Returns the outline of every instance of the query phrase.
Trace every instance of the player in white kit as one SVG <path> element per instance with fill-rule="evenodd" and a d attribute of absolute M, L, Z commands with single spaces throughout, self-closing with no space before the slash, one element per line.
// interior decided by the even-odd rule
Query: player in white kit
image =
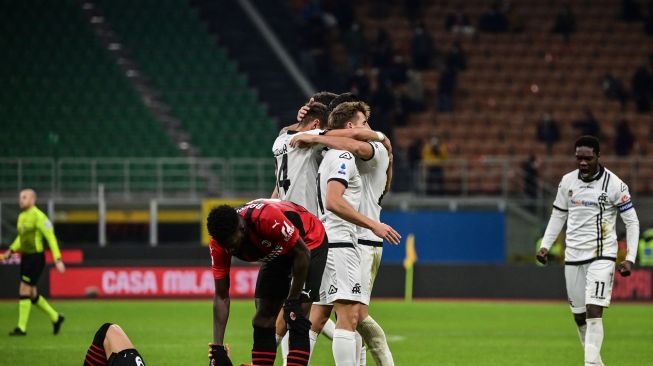
<path fill-rule="evenodd" d="M 317 102 L 312 102 L 310 110 L 303 116 L 303 120 L 291 129 L 285 129 L 275 141 L 272 150 L 275 157 L 276 172 L 276 182 L 272 197 L 296 203 L 304 207 L 317 216 L 317 170 L 322 157 L 324 146 L 317 145 L 307 146 L 291 146 L 290 141 L 293 137 L 300 135 L 314 136 L 325 135 L 361 141 L 375 140 L 379 141 L 385 138 L 383 134 L 367 129 L 355 129 L 325 130 L 327 123 L 328 115 L 326 106 Z M 277 322 L 277 338 L 279 342 L 286 332 L 285 324 L 281 313 Z M 284 356 L 287 355 L 285 337 L 282 349 Z M 315 95 L 317 99 L 324 100 L 319 95 L 328 93 L 322 92 Z"/>
<path fill-rule="evenodd" d="M 358 331 L 362 336 L 378 366 L 394 365 L 383 329 L 368 313 L 369 303 L 373 285 L 381 260 L 383 241 L 368 229 L 357 227 L 357 248 L 360 254 L 361 280 L 361 289 L 362 299 L 360 309 Z M 391 154 L 385 146 L 378 142 L 368 142 L 371 154 L 355 160 L 360 173 L 362 182 L 362 194 L 360 206 L 358 211 L 365 216 L 379 223 L 381 208 L 380 203 L 390 184 L 391 170 Z M 298 136 L 292 139 L 291 145 L 300 142 L 319 144 L 336 149 L 345 150 L 353 148 L 353 142 L 327 136 Z M 316 334 L 311 333 L 311 341 L 317 338 Z M 364 348 L 360 357 L 364 357 Z M 320 327 L 318 322 L 316 328 Z M 329 318 L 328 322 L 332 322 Z"/>
<path fill-rule="evenodd" d="M 610 305 L 617 252 L 616 218 L 618 211 L 626 227 L 627 243 L 627 254 L 625 260 L 616 266 L 622 276 L 629 276 L 636 258 L 639 236 L 639 223 L 627 185 L 613 173 L 599 164 L 600 149 L 599 140 L 592 136 L 583 136 L 575 142 L 575 153 L 579 168 L 565 175 L 560 183 L 550 219 L 537 255 L 537 261 L 546 264 L 548 252 L 566 221 L 565 279 L 570 306 L 576 322 L 581 343 L 584 348 L 585 365 L 603 365 L 600 355 L 604 334 L 602 320 L 603 309 Z"/>
<path fill-rule="evenodd" d="M 361 253 L 358 249 L 356 225 L 370 230 L 379 238 L 398 244 L 400 235 L 389 226 L 373 220 L 359 212 L 360 208 L 362 181 L 353 155 L 350 151 L 330 149 L 325 155 L 318 172 L 318 215 L 325 226 L 329 240 L 329 254 L 320 291 L 320 302 L 314 305 L 311 311 L 312 330 L 317 334 L 329 315 L 333 307 L 336 311 L 337 319 L 332 348 L 336 365 L 356 366 L 357 359 L 355 333 L 359 321 L 360 303 L 368 303 L 362 293 Z M 336 129 L 366 127 L 370 108 L 363 102 L 350 102 L 339 105 L 329 116 L 329 127 Z M 375 153 L 370 151 L 369 158 Z M 373 147 L 368 144 L 367 149 Z"/>

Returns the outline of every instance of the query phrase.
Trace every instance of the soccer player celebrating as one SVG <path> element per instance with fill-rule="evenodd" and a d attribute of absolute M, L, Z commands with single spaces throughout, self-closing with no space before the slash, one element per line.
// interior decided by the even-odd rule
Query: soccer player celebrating
<path fill-rule="evenodd" d="M 144 360 L 120 326 L 110 323 L 104 323 L 97 331 L 91 344 L 87 350 L 83 366 L 145 366 Z"/>
<path fill-rule="evenodd" d="M 375 221 L 380 223 L 381 203 L 383 196 L 389 188 L 392 175 L 392 155 L 384 144 L 372 141 L 364 143 L 341 137 L 318 135 L 298 135 L 291 140 L 291 145 L 304 143 L 325 145 L 329 148 L 352 151 L 356 150 L 365 152 L 357 155 L 356 164 L 360 172 L 362 184 L 362 193 L 359 212 Z M 368 346 L 377 365 L 384 366 L 394 364 L 383 329 L 369 314 L 369 302 L 374 281 L 381 261 L 383 241 L 378 238 L 371 230 L 361 227 L 357 227 L 358 249 L 361 259 L 361 289 L 363 300 L 360 306 L 359 323 L 357 330 L 362 336 Z M 311 332 L 311 342 L 317 339 L 317 335 Z M 361 358 L 363 358 L 365 350 L 363 347 Z M 369 122 L 363 128 L 369 129 Z M 320 327 L 316 323 L 315 328 Z M 329 318 L 328 322 L 332 322 Z"/>
<path fill-rule="evenodd" d="M 213 328 L 213 343 L 211 347 L 211 365 L 231 365 L 223 343 L 229 312 L 229 272 L 232 255 L 247 262 L 264 262 L 260 268 L 255 291 L 256 312 L 252 320 L 254 339 L 251 362 L 256 365 L 274 365 L 276 353 L 275 322 L 282 307 L 289 334 L 289 357 L 295 365 L 307 365 L 310 351 L 309 335 L 310 323 L 306 317 L 312 301 L 317 301 L 328 250 L 327 239 L 322 222 L 304 208 L 293 203 L 270 199 L 256 200 L 236 209 L 226 205 L 215 208 L 210 213 L 207 220 L 208 231 L 212 238 L 210 248 L 215 285 Z"/>
<path fill-rule="evenodd" d="M 371 230 L 376 237 L 387 240 L 392 243 L 399 243 L 400 235 L 388 225 L 372 220 L 359 212 L 361 197 L 362 180 L 353 155 L 349 151 L 330 149 L 325 155 L 318 172 L 318 212 L 321 220 L 325 223 L 330 249 L 320 292 L 320 301 L 314 305 L 311 311 L 311 319 L 315 321 L 314 333 L 319 333 L 321 327 L 328 318 L 333 308 L 336 312 L 337 319 L 332 348 L 336 365 L 355 365 L 357 360 L 355 332 L 359 322 L 360 305 L 367 301 L 362 294 L 361 254 L 357 247 L 356 225 Z M 370 108 L 363 102 L 347 102 L 336 107 L 329 116 L 329 127 L 334 129 L 359 128 L 366 126 Z"/>
<path fill-rule="evenodd" d="M 546 264 L 548 252 L 565 223 L 567 222 L 565 260 L 565 270 L 566 288 L 570 305 L 584 350 L 585 365 L 603 365 L 600 355 L 604 334 L 602 321 L 603 309 L 609 306 L 610 302 L 618 247 L 615 226 L 618 211 L 625 224 L 627 235 L 627 254 L 625 260 L 616 265 L 621 276 L 629 276 L 637 254 L 639 230 L 639 222 L 626 184 L 613 173 L 599 163 L 600 147 L 598 139 L 592 136 L 582 136 L 575 142 L 575 154 L 579 168 L 567 174 L 561 180 L 549 222 L 536 257 L 539 262 Z"/>
<path fill-rule="evenodd" d="M 45 266 L 45 258 L 43 240 L 45 238 L 51 251 L 57 270 L 62 274 L 65 270 L 65 266 L 62 260 L 56 237 L 55 237 L 52 223 L 42 211 L 35 206 L 37 197 L 35 191 L 31 189 L 25 189 L 20 192 L 19 199 L 19 204 L 22 211 L 19 215 L 17 225 L 18 235 L 4 256 L 7 260 L 15 252 L 21 252 L 21 263 L 20 268 L 21 280 L 19 290 L 19 311 L 18 326 L 8 335 L 15 336 L 26 336 L 27 325 L 32 304 L 34 304 L 48 316 L 53 324 L 53 333 L 58 335 L 65 316 L 56 312 L 49 304 L 44 297 L 39 294 L 36 286 Z"/>

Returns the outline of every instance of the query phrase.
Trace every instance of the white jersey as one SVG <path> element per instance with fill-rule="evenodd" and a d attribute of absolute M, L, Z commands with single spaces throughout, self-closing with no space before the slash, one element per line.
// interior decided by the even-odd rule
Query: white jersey
<path fill-rule="evenodd" d="M 602 257 L 611 259 L 615 259 L 618 251 L 616 229 L 616 219 L 618 211 L 622 213 L 634 208 L 627 185 L 613 173 L 600 166 L 600 171 L 596 178 L 589 180 L 581 180 L 578 169 L 565 175 L 561 180 L 553 207 L 558 210 L 568 212 L 567 222 L 565 259 L 567 263 L 572 262 L 580 262 Z"/>
<path fill-rule="evenodd" d="M 316 198 L 317 194 L 316 185 L 317 172 L 321 158 L 322 145 L 314 145 L 309 148 L 293 148 L 289 144 L 293 137 L 299 134 L 305 134 L 318 135 L 324 131 L 318 129 L 303 132 L 287 131 L 279 136 L 275 141 L 272 149 L 275 159 L 275 167 L 276 181 L 278 196 L 281 200 L 290 201 L 302 206 L 315 215 L 317 215 L 317 205 Z"/>
<path fill-rule="evenodd" d="M 329 241 L 330 245 L 334 243 L 356 243 L 356 225 L 341 218 L 326 209 L 327 195 L 327 183 L 332 180 L 337 180 L 343 183 L 346 187 L 343 197 L 348 204 L 355 210 L 359 210 L 361 198 L 361 177 L 357 168 L 353 154 L 347 151 L 331 149 L 327 151 L 319 168 L 318 173 L 318 183 L 317 187 L 318 195 L 318 216 L 324 225 Z"/>
<path fill-rule="evenodd" d="M 363 215 L 379 223 L 380 219 L 381 208 L 380 204 L 385 188 L 387 180 L 387 171 L 389 164 L 389 159 L 388 152 L 384 145 L 378 142 L 369 142 L 373 149 L 373 156 L 368 160 L 356 159 L 356 164 L 360 172 L 362 183 L 362 197 L 359 212 Z M 378 242 L 382 242 L 382 239 L 376 236 L 371 230 L 357 226 L 358 239 Z"/>

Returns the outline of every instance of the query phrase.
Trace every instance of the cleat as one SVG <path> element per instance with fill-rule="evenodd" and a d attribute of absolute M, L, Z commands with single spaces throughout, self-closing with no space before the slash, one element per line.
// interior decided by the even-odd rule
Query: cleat
<path fill-rule="evenodd" d="M 8 334 L 11 336 L 26 336 L 26 332 L 17 327 L 13 330 L 13 331 Z"/>
<path fill-rule="evenodd" d="M 64 315 L 63 314 L 59 314 L 58 319 L 57 321 L 53 323 L 53 334 L 56 335 L 59 333 L 61 326 L 65 319 Z"/>

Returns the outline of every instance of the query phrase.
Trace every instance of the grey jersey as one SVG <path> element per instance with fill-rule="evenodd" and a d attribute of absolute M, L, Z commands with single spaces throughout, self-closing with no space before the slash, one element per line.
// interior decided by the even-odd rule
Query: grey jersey
<path fill-rule="evenodd" d="M 318 216 L 324 225 L 329 239 L 329 243 L 356 243 L 356 225 L 353 224 L 339 217 L 326 209 L 327 195 L 327 186 L 330 181 L 336 180 L 342 183 L 346 188 L 343 196 L 346 202 L 355 210 L 359 210 L 361 198 L 361 187 L 362 183 L 360 174 L 356 165 L 354 155 L 347 151 L 331 149 L 327 151 L 319 168 L 318 173 L 318 183 L 317 187 L 318 193 Z"/>
<path fill-rule="evenodd" d="M 279 199 L 286 201 L 290 201 L 302 206 L 315 215 L 317 215 L 317 203 L 316 198 L 317 194 L 316 185 L 317 172 L 321 158 L 322 145 L 315 145 L 308 148 L 292 148 L 289 144 L 293 137 L 299 134 L 311 134 L 316 135 L 322 133 L 322 130 L 312 130 L 303 132 L 287 131 L 279 136 L 275 141 L 272 149 L 275 159 L 275 166 L 276 182 Z"/>
<path fill-rule="evenodd" d="M 382 143 L 376 142 L 369 142 L 373 149 L 373 156 L 368 160 L 356 159 L 356 164 L 360 172 L 362 183 L 362 197 L 359 212 L 365 216 L 379 223 L 381 210 L 380 202 L 385 189 L 387 178 L 387 171 L 389 164 L 389 160 L 388 151 Z M 358 239 L 378 242 L 382 242 L 382 239 L 376 236 L 371 230 L 357 226 Z"/>

